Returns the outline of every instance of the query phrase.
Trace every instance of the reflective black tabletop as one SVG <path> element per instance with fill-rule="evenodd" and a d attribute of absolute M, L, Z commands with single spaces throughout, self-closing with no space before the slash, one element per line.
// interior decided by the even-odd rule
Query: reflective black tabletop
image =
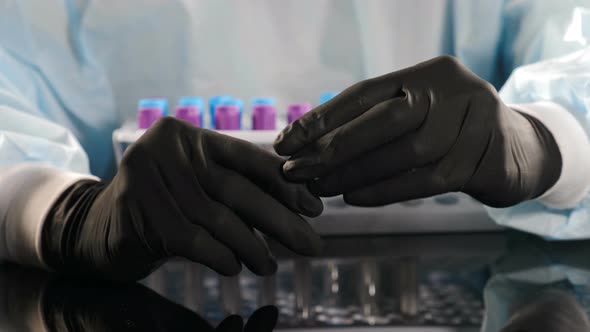
<path fill-rule="evenodd" d="M 327 238 L 323 256 L 314 258 L 297 257 L 276 244 L 272 245 L 279 260 L 279 270 L 275 276 L 259 278 L 245 269 L 238 277 L 220 277 L 206 267 L 180 260 L 170 261 L 139 284 L 115 285 L 97 281 L 69 279 L 8 264 L 0 265 L 0 331 L 340 331 L 588 331 L 590 271 L 590 241 L 548 242 L 522 233 L 504 232 L 454 235 L 418 235 Z"/>

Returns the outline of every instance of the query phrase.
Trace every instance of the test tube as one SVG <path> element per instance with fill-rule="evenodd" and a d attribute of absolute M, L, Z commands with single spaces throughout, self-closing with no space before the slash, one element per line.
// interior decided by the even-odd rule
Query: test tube
<path fill-rule="evenodd" d="M 209 98 L 208 103 L 209 101 L 209 109 L 211 125 L 214 129 L 215 127 L 215 109 L 217 105 L 222 103 L 227 102 L 232 100 L 231 96 L 227 95 L 216 95 L 218 96 L 213 96 Z"/>
<path fill-rule="evenodd" d="M 203 102 L 202 98 L 198 97 L 181 97 L 175 109 L 175 117 L 182 120 L 189 122 L 198 127 L 202 127 L 202 114 Z"/>
<path fill-rule="evenodd" d="M 295 293 L 295 309 L 299 319 L 306 321 L 311 318 L 312 285 L 312 276 L 311 263 L 308 258 L 296 258 L 294 263 Z"/>
<path fill-rule="evenodd" d="M 138 105 L 138 110 L 137 121 L 139 129 L 146 129 L 148 128 L 165 114 L 166 107 L 167 103 L 165 99 L 155 98 L 150 98 L 148 99 L 140 99 Z"/>
<path fill-rule="evenodd" d="M 288 123 L 292 123 L 303 115 L 311 110 L 311 105 L 308 103 L 295 103 L 297 104 L 292 104 L 288 105 L 288 109 L 287 116 Z"/>
<path fill-rule="evenodd" d="M 268 104 L 254 104 L 252 110 L 252 129 L 257 130 L 272 130 L 276 129 L 276 110 L 274 105 Z"/>
<path fill-rule="evenodd" d="M 229 104 L 216 105 L 214 114 L 215 124 L 215 128 L 219 130 L 240 130 L 240 117 L 239 106 L 230 102 Z"/>
<path fill-rule="evenodd" d="M 418 303 L 418 288 L 417 261 L 417 257 L 405 257 L 400 262 L 398 269 L 397 270 L 399 283 L 398 288 L 400 292 L 399 297 L 400 310 L 402 314 L 412 317 L 416 316 L 419 310 Z"/>

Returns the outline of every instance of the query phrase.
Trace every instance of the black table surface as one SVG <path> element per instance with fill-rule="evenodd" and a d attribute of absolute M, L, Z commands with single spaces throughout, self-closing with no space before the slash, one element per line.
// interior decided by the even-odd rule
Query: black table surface
<path fill-rule="evenodd" d="M 273 276 L 259 277 L 244 269 L 238 277 L 223 277 L 202 266 L 178 259 L 168 262 L 146 279 L 134 284 L 116 285 L 95 280 L 79 280 L 4 263 L 0 267 L 0 331 L 319 331 L 498 331 L 519 310 L 539 294 L 554 290 L 570 295 L 585 312 L 590 306 L 590 297 L 586 296 L 590 280 L 590 260 L 586 256 L 590 248 L 590 241 L 548 242 L 533 236 L 515 232 L 489 233 L 351 237 L 326 238 L 323 254 L 319 257 L 309 258 L 297 256 L 276 244 L 270 243 L 279 261 L 279 271 Z"/>

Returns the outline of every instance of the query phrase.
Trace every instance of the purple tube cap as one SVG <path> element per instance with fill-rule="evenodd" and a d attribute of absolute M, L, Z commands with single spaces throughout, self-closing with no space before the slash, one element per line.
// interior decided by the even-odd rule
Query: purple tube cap
<path fill-rule="evenodd" d="M 288 119 L 288 123 L 291 123 L 299 118 L 312 109 L 311 105 L 308 103 L 295 103 L 297 104 L 292 104 L 288 105 L 288 110 L 287 115 Z"/>
<path fill-rule="evenodd" d="M 253 106 L 252 113 L 252 129 L 257 130 L 272 130 L 276 129 L 276 110 L 274 105 L 268 104 L 257 104 Z"/>
<path fill-rule="evenodd" d="M 215 108 L 215 112 L 214 116 L 215 122 L 215 128 L 219 130 L 240 130 L 240 113 L 238 105 L 230 104 L 226 104 L 224 105 L 217 105 Z"/>
<path fill-rule="evenodd" d="M 159 107 L 146 107 L 138 110 L 138 117 L 137 115 L 138 127 L 140 129 L 147 129 L 155 122 L 163 116 L 163 110 Z"/>
<path fill-rule="evenodd" d="M 201 127 L 201 115 L 199 107 L 194 105 L 192 106 L 177 106 L 175 109 L 175 117 L 182 120 L 189 122 L 198 127 Z"/>

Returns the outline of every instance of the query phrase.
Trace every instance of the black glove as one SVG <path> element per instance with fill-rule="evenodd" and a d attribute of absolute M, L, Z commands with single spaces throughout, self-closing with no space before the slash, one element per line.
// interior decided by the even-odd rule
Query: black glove
<path fill-rule="evenodd" d="M 323 196 L 331 196 L 344 193 L 344 200 L 353 205 L 374 206 L 430 196 L 451 191 L 463 191 L 489 206 L 500 207 L 508 206 L 540 196 L 557 181 L 561 171 L 561 155 L 552 135 L 539 121 L 528 115 L 512 110 L 502 102 L 493 86 L 475 75 L 453 57 L 442 56 L 403 70 L 361 82 L 347 89 L 333 99 L 310 112 L 287 127 L 275 141 L 275 150 L 282 155 L 293 155 L 283 167 L 285 173 L 291 180 L 309 180 L 312 191 Z"/>
<path fill-rule="evenodd" d="M 261 275 L 272 274 L 276 269 L 276 263 L 265 241 L 254 229 L 261 231 L 299 254 L 309 255 L 318 254 L 321 243 L 319 237 L 298 213 L 313 216 L 319 215 L 323 207 L 320 200 L 311 194 L 303 184 L 292 184 L 283 179 L 281 158 L 250 143 L 196 127 L 168 117 L 159 121 L 128 149 L 121 162 L 119 171 L 110 184 L 87 181 L 78 182 L 60 197 L 48 216 L 42 235 L 42 253 L 49 266 L 58 271 L 73 274 L 102 277 L 122 281 L 135 280 L 145 276 L 171 256 L 181 256 L 208 266 L 224 275 L 234 275 L 240 271 L 242 262 L 252 271 Z"/>

